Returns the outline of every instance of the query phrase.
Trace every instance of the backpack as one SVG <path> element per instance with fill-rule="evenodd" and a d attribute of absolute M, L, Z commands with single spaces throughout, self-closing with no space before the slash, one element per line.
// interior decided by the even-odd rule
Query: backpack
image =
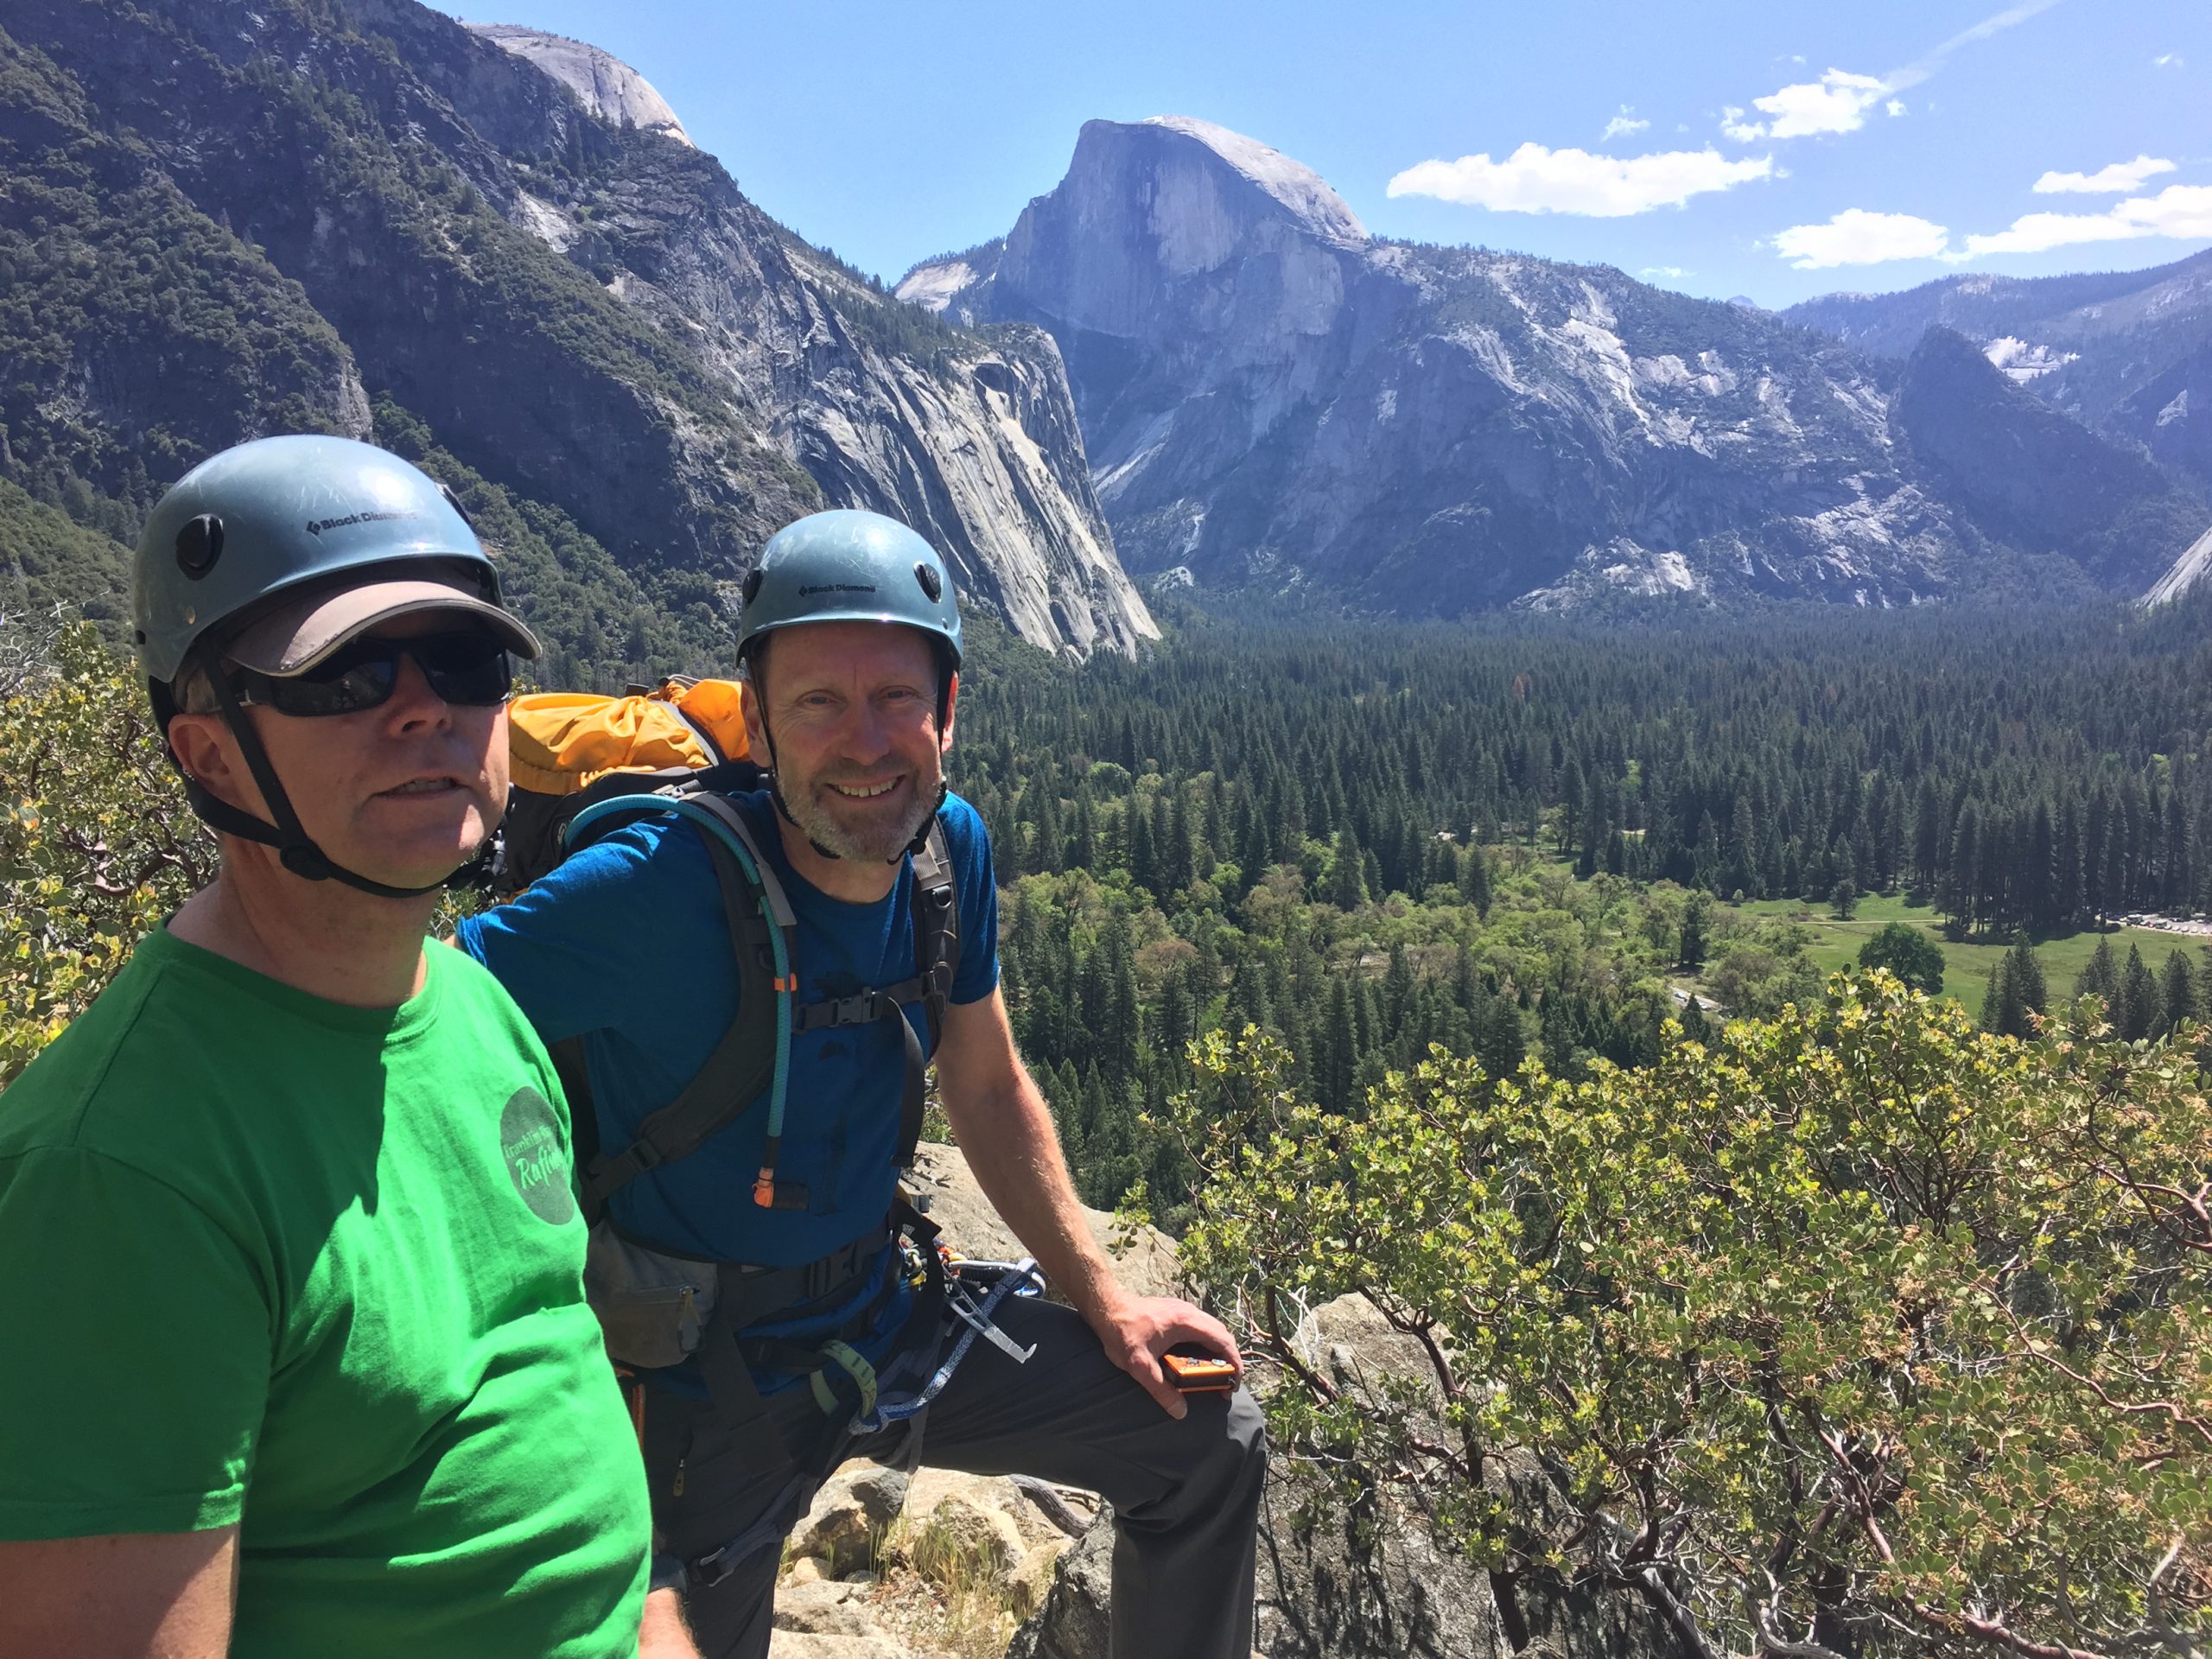
<path fill-rule="evenodd" d="M 579 811 L 602 800 L 690 783 L 697 773 L 713 773 L 707 785 L 725 793 L 759 788 L 766 775 L 749 758 L 744 714 L 747 688 L 737 681 L 672 677 L 653 690 L 632 685 L 623 697 L 545 691 L 517 696 L 509 703 L 511 793 L 491 874 L 491 887 L 496 897 L 512 897 L 543 875 L 566 855 L 566 828 Z"/>

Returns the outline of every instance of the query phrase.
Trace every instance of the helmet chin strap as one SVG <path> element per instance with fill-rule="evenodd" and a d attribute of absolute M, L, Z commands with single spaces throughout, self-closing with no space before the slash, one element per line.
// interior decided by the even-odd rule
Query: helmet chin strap
<path fill-rule="evenodd" d="M 202 649 L 194 653 L 215 693 L 226 726 L 235 739 L 275 822 L 266 822 L 216 797 L 188 772 L 184 775 L 188 800 L 195 814 L 216 830 L 278 849 L 279 861 L 293 874 L 308 881 L 331 880 L 373 897 L 410 899 L 439 891 L 451 877 L 417 887 L 395 887 L 336 865 L 306 834 L 261 742 L 219 664 Z"/>

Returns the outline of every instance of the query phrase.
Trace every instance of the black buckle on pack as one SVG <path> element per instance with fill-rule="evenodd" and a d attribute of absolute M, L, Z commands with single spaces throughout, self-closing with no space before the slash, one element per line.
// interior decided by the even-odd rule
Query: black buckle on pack
<path fill-rule="evenodd" d="M 868 1024 L 883 1016 L 878 1006 L 881 1000 L 880 993 L 872 990 L 834 1001 L 807 1005 L 798 1011 L 798 1028 L 805 1032 L 826 1027 L 839 1027 Z"/>
<path fill-rule="evenodd" d="M 726 1543 L 692 1560 L 684 1570 L 687 1588 L 712 1588 L 730 1577 L 737 1564 L 731 1557 L 731 1547 Z"/>

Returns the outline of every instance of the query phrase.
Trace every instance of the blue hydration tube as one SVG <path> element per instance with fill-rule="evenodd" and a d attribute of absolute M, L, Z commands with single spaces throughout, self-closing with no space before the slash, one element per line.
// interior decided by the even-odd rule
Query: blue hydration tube
<path fill-rule="evenodd" d="M 645 812 L 669 814 L 689 820 L 715 837 L 731 852 L 747 877 L 765 897 L 771 890 L 748 846 L 711 810 L 681 797 L 644 793 L 616 797 L 594 804 L 578 813 L 567 826 L 566 840 L 572 847 L 587 826 L 613 815 L 633 816 Z M 766 1145 L 772 1149 L 780 1137 L 785 1112 L 795 978 L 789 959 L 784 917 L 768 916 L 778 1002 L 775 1055 L 766 1135 Z"/>

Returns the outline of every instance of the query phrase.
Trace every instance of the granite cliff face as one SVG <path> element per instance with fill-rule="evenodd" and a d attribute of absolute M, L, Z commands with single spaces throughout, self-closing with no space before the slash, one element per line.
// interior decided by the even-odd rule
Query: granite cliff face
<path fill-rule="evenodd" d="M 1311 170 L 1252 141 L 1198 120 L 1087 124 L 1061 185 L 1032 203 L 1006 239 L 911 271 L 899 294 L 950 317 L 1031 321 L 1051 331 L 1067 362 L 1101 499 L 1130 569 L 1208 586 L 1308 589 L 1358 607 L 1446 616 L 1508 603 L 1544 607 L 1624 597 L 1768 595 L 1884 605 L 2108 580 L 2069 558 L 2042 560 L 1984 528 L 1942 471 L 1920 464 L 1893 424 L 1899 369 L 1753 308 L 1694 301 L 1643 285 L 1607 267 L 1573 267 L 1511 254 L 1380 243 Z M 2163 566 L 2187 538 L 2143 560 Z"/>
<path fill-rule="evenodd" d="M 271 0 L 250 10 L 216 0 L 157 0 L 133 8 L 26 0 L 7 10 L 4 41 L 20 118 L 0 124 L 11 175 L 67 172 L 90 137 L 283 303 L 225 303 L 239 391 L 207 403 L 205 386 L 171 378 L 143 397 L 110 397 L 88 420 L 86 464 L 121 520 L 210 448 L 296 424 L 409 433 L 509 493 L 518 514 L 552 513 L 548 545 L 605 550 L 627 584 L 591 627 L 727 643 L 734 582 L 768 532 L 818 505 L 873 506 L 909 519 L 944 547 L 965 596 L 1035 643 L 1077 652 L 1128 649 L 1155 630 L 1113 555 L 1056 351 L 1035 329 L 965 331 L 918 316 L 760 213 L 715 162 L 654 118 L 649 87 L 589 48 L 502 30 L 482 36 L 410 0 Z M 61 345 L 27 416 L 35 428 L 67 398 L 70 357 L 130 359 L 143 295 Z M 29 306 L 73 326 L 72 268 L 50 262 L 35 271 Z M 304 389 L 285 404 L 252 372 L 265 359 Z M 137 205 L 110 194 L 124 242 Z M 126 409 L 165 442 L 134 439 Z M 65 124 L 39 114 L 50 104 L 76 111 Z"/>
<path fill-rule="evenodd" d="M 1784 315 L 1883 356 L 1904 358 L 1930 327 L 1947 327 L 1981 348 L 1993 364 L 2050 404 L 2109 436 L 2141 446 L 2175 474 L 2200 486 L 2212 483 L 2212 249 L 2148 270 L 2020 279 L 1973 273 L 1944 278 L 1897 295 L 1829 295 L 1791 308 Z"/>
<path fill-rule="evenodd" d="M 679 118 L 653 86 L 633 68 L 600 48 L 581 41 L 518 25 L 465 22 L 464 27 L 537 67 L 569 88 L 589 114 L 616 127 L 634 127 L 663 134 L 690 148 L 692 143 Z"/>

